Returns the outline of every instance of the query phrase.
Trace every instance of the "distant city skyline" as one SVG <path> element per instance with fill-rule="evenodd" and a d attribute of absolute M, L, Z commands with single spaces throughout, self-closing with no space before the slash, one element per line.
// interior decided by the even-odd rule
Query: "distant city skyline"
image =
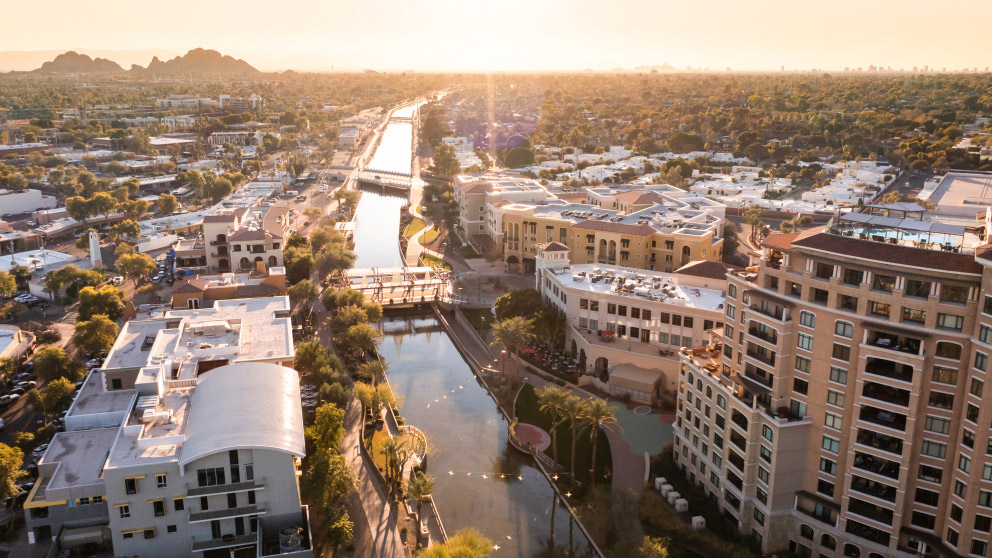
<path fill-rule="evenodd" d="M 171 57 L 202 46 L 245 60 L 261 70 L 337 71 L 371 69 L 385 71 L 596 71 L 668 64 L 679 70 L 707 68 L 711 71 L 844 70 L 873 66 L 911 71 L 914 67 L 953 71 L 988 68 L 992 35 L 966 32 L 967 41 L 941 40 L 947 32 L 936 33 L 924 18 L 935 6 L 922 0 L 837 1 L 823 6 L 779 0 L 758 0 L 745 4 L 729 0 L 689 3 L 660 0 L 622 0 L 610 4 L 585 0 L 507 0 L 496 2 L 378 0 L 343 2 L 339 0 L 285 0 L 279 3 L 245 0 L 235 9 L 222 3 L 176 0 L 164 14 L 150 4 L 146 10 L 126 0 L 108 0 L 98 5 L 58 2 L 57 9 L 21 0 L 5 5 L 5 19 L 11 23 L 0 38 L 0 71 L 35 69 L 42 53 L 6 51 L 113 51 L 104 55 L 127 68 L 132 64 L 147 65 L 151 55 Z M 992 3 L 968 0 L 962 3 L 970 21 L 985 21 L 992 17 Z"/>

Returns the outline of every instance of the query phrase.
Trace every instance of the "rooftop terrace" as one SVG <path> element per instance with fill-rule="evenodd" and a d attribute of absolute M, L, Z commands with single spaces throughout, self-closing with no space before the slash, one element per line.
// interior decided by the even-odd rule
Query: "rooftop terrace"
<path fill-rule="evenodd" d="M 679 284 L 681 278 L 676 274 L 638 270 L 633 270 L 618 266 L 594 266 L 590 264 L 568 266 L 554 271 L 555 275 L 563 280 L 565 287 L 599 293 L 632 297 L 690 308 L 717 311 L 723 311 L 725 297 L 722 291 Z"/>

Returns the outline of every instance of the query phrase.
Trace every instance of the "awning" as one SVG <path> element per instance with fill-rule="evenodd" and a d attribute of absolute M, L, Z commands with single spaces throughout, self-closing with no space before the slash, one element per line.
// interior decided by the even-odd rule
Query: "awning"
<path fill-rule="evenodd" d="M 110 529 L 108 525 L 96 525 L 96 526 L 73 528 L 63 528 L 60 538 L 60 547 L 66 550 L 88 544 L 100 544 L 110 540 Z"/>
<path fill-rule="evenodd" d="M 663 372 L 659 369 L 648 369 L 628 364 L 619 364 L 614 366 L 609 379 L 609 384 L 633 390 L 650 393 L 653 393 L 657 385 L 663 378 Z"/>
<path fill-rule="evenodd" d="M 861 322 L 862 327 L 895 335 L 906 336 L 922 339 L 927 339 L 931 337 L 930 333 L 895 326 L 885 323 L 875 322 L 866 320 Z"/>

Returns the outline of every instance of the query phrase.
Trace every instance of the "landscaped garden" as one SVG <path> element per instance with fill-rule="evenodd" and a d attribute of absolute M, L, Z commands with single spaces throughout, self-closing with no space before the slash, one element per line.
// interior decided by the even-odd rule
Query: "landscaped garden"
<path fill-rule="evenodd" d="M 521 389 L 516 401 L 515 411 L 518 422 L 530 424 L 541 428 L 550 434 L 552 430 L 552 420 L 549 414 L 540 410 L 538 390 L 526 383 Z M 588 484 L 588 473 L 592 460 L 593 445 L 589 429 L 584 424 L 579 430 L 575 454 L 576 480 L 583 485 Z M 596 446 L 596 485 L 608 485 L 612 477 L 612 455 L 606 433 L 600 429 Z M 560 417 L 557 432 L 558 459 L 562 472 L 570 470 L 572 438 L 571 426 L 569 422 Z M 550 457 L 554 457 L 553 448 L 549 447 L 544 453 Z"/>
<path fill-rule="evenodd" d="M 426 225 L 425 221 L 419 218 L 415 218 L 406 226 L 403 234 L 408 239 L 414 236 L 423 229 Z"/>

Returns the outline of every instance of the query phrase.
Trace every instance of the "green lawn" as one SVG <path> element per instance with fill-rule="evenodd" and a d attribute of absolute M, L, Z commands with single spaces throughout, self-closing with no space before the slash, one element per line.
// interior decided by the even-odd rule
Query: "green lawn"
<path fill-rule="evenodd" d="M 411 238 L 423 229 L 426 225 L 425 221 L 419 218 L 415 218 L 409 225 L 407 225 L 404 231 L 404 236 L 407 238 Z"/>
<path fill-rule="evenodd" d="M 421 258 L 427 266 L 440 266 L 447 270 L 452 270 L 452 266 L 445 261 L 432 255 L 428 254 L 422 254 Z"/>
<path fill-rule="evenodd" d="M 433 243 L 438 237 L 441 231 L 437 226 L 432 226 L 428 231 L 424 233 L 420 240 L 421 244 L 425 245 Z"/>
<path fill-rule="evenodd" d="M 522 389 L 517 399 L 515 411 L 519 422 L 532 424 L 551 432 L 551 418 L 539 410 L 536 391 L 533 386 L 526 384 Z M 578 479 L 584 483 L 588 481 L 588 471 L 591 463 L 592 449 L 592 442 L 588 430 L 580 430 L 576 452 L 576 467 L 578 471 Z M 600 430 L 597 445 L 596 471 L 597 479 L 597 485 L 604 483 L 606 471 L 612 468 L 612 457 L 606 433 Z M 558 426 L 558 459 L 566 472 L 570 467 L 571 433 L 569 423 L 565 422 Z M 554 455 L 550 446 L 545 452 L 549 457 Z"/>

